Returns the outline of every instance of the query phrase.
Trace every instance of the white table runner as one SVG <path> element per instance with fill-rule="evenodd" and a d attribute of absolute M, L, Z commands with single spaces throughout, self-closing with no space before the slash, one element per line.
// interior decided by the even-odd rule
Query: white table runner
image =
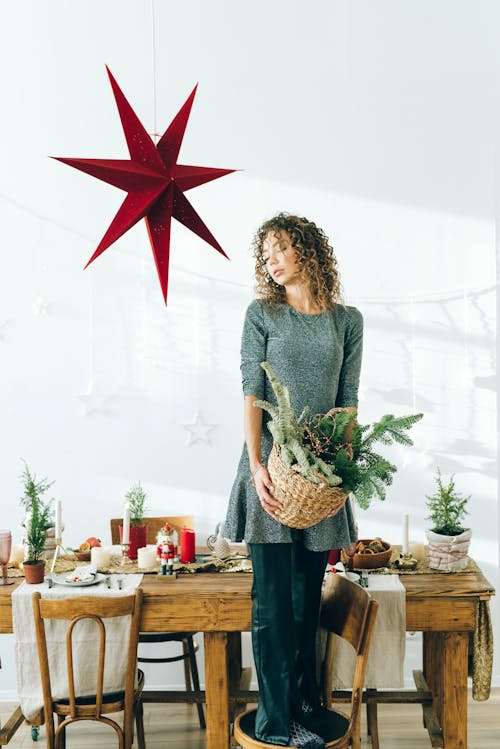
<path fill-rule="evenodd" d="M 403 672 L 406 636 L 406 590 L 397 575 L 388 575 L 370 574 L 368 591 L 379 604 L 367 664 L 365 688 L 400 688 L 404 686 L 404 676 Z M 336 636 L 333 675 L 333 689 L 351 689 L 354 675 L 355 657 L 353 648 L 347 643 Z M 326 641 L 326 630 L 319 630 L 318 654 L 324 652 Z"/>
<path fill-rule="evenodd" d="M 37 585 L 29 585 L 24 582 L 12 594 L 12 608 L 18 693 L 22 712 L 27 720 L 32 720 L 43 706 L 43 699 L 32 604 L 32 594 L 38 590 L 44 598 L 56 599 L 81 596 L 128 596 L 141 584 L 142 574 L 122 575 L 122 590 L 118 589 L 117 580 L 111 576 L 111 586 L 109 590 L 104 582 L 95 585 L 71 588 L 67 586 L 56 585 L 49 589 L 47 582 Z M 75 683 L 79 696 L 95 694 L 99 642 L 96 624 L 90 621 L 83 621 L 76 626 L 73 637 Z M 120 617 L 106 620 L 106 652 L 104 682 L 107 691 L 120 691 L 124 686 L 127 656 L 123 646 L 128 640 L 130 617 Z M 46 633 L 52 692 L 55 699 L 67 697 L 67 672 L 65 636 L 67 625 L 64 621 L 46 620 Z"/>

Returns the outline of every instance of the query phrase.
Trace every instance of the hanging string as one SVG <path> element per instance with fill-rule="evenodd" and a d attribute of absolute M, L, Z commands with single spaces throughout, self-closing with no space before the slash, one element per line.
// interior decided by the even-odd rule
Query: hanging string
<path fill-rule="evenodd" d="M 416 412 L 416 378 L 415 374 L 416 362 L 415 337 L 415 324 L 416 320 L 415 307 L 415 301 L 412 297 L 410 301 L 411 307 L 410 306 L 411 322 L 411 349 L 410 353 L 411 359 L 411 383 L 412 405 L 413 414 Z"/>
<path fill-rule="evenodd" d="M 89 376 L 87 390 L 87 395 L 93 394 L 94 390 L 94 314 L 93 283 L 91 275 L 89 273 L 88 282 L 88 374 Z"/>
<path fill-rule="evenodd" d="M 157 91 L 156 68 L 156 36 L 155 13 L 155 4 L 154 0 L 151 0 L 151 34 L 152 56 L 153 95 L 153 133 L 152 133 L 155 144 L 158 142 L 159 134 L 157 130 Z"/>

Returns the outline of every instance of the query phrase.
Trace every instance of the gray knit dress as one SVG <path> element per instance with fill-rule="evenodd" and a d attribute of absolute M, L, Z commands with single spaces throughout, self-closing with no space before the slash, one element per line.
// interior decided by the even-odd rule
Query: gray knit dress
<path fill-rule="evenodd" d="M 251 395 L 276 403 L 274 393 L 260 365 L 261 361 L 268 361 L 290 393 L 292 405 L 298 416 L 307 405 L 310 415 L 326 412 L 335 406 L 357 406 L 362 350 L 363 324 L 361 313 L 355 308 L 338 306 L 321 314 L 303 314 L 286 304 L 273 306 L 254 299 L 247 309 L 242 336 L 241 353 L 241 369 L 244 395 Z M 224 533 L 230 540 L 251 543 L 291 543 L 291 529 L 271 517 L 262 509 L 255 489 L 249 480 L 251 475 L 247 450 L 244 446 L 229 501 Z M 338 514 L 302 531 L 304 544 L 310 551 L 321 551 L 348 546 L 355 538 L 355 528 L 350 503 L 348 502 Z M 272 445 L 272 437 L 267 427 L 268 413 L 263 411 L 262 446 L 262 462 L 266 464 Z"/>

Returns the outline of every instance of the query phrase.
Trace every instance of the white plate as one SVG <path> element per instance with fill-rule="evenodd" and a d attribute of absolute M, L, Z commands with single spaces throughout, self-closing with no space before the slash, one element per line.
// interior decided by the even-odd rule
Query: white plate
<path fill-rule="evenodd" d="M 75 582 L 73 582 L 66 580 L 67 574 L 54 575 L 52 578 L 53 582 L 59 585 L 62 585 L 70 587 L 81 587 L 93 585 L 102 582 L 107 576 L 101 573 L 96 573 L 92 578 L 92 579 Z"/>

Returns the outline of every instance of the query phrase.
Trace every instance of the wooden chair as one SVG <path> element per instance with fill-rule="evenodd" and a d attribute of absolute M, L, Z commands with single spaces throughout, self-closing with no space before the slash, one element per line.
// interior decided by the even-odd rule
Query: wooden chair
<path fill-rule="evenodd" d="M 133 725 L 135 717 L 139 749 L 145 749 L 141 695 L 144 682 L 144 674 L 139 670 L 137 678 L 137 650 L 142 601 L 142 591 L 138 589 L 134 595 L 123 597 L 105 597 L 91 596 L 61 599 L 44 599 L 38 591 L 33 594 L 32 599 L 42 683 L 47 743 L 47 749 L 64 749 L 66 741 L 66 727 L 75 721 L 88 720 L 101 722 L 112 727 L 117 732 L 119 749 L 131 749 L 134 731 Z M 96 623 L 96 632 L 99 639 L 99 653 L 95 695 L 82 697 L 75 694 L 73 654 L 73 634 L 76 623 L 85 619 L 91 620 Z M 104 678 L 106 632 L 103 619 L 130 616 L 130 630 L 128 646 L 125 650 L 127 661 L 125 687 L 123 691 L 107 693 Z M 66 637 L 66 650 L 68 681 L 68 698 L 53 699 L 51 688 L 50 669 L 45 631 L 45 620 L 63 620 L 68 622 Z M 105 715 L 123 711 L 123 725 Z M 58 727 L 54 729 L 54 714 L 58 715 Z"/>
<path fill-rule="evenodd" d="M 194 699 L 194 693 L 200 691 L 199 675 L 196 658 L 196 652 L 198 648 L 193 632 L 164 632 L 139 633 L 139 644 L 154 643 L 181 642 L 183 651 L 178 655 L 167 657 L 144 657 L 139 654 L 138 661 L 142 663 L 167 663 L 184 660 L 184 675 L 186 691 L 186 697 L 184 701 L 190 703 L 196 702 L 200 728 L 205 729 L 206 725 L 203 705 Z M 193 516 L 166 516 L 164 517 L 148 517 L 144 519 L 147 526 L 147 544 L 155 544 L 159 530 L 168 522 L 177 532 L 179 536 L 182 528 L 193 528 Z M 143 703 L 178 702 L 178 695 L 170 694 L 168 690 L 161 691 L 144 692 L 142 699 Z M 122 523 L 122 518 L 115 518 L 110 521 L 112 544 L 120 544 L 119 528 Z"/>
<path fill-rule="evenodd" d="M 322 680 L 323 706 L 314 712 L 307 724 L 308 728 L 322 736 L 328 749 L 360 749 L 360 711 L 368 651 L 378 605 L 361 586 L 349 581 L 340 575 L 328 574 L 321 607 L 320 623 L 328 632 L 326 648 L 322 664 Z M 347 715 L 332 709 L 332 666 L 334 655 L 335 634 L 351 644 L 356 654 L 356 666 L 352 691 L 350 713 Z M 255 739 L 254 728 L 256 709 L 237 715 L 234 726 L 234 735 L 236 742 L 246 749 L 269 749 L 272 745 Z"/>

